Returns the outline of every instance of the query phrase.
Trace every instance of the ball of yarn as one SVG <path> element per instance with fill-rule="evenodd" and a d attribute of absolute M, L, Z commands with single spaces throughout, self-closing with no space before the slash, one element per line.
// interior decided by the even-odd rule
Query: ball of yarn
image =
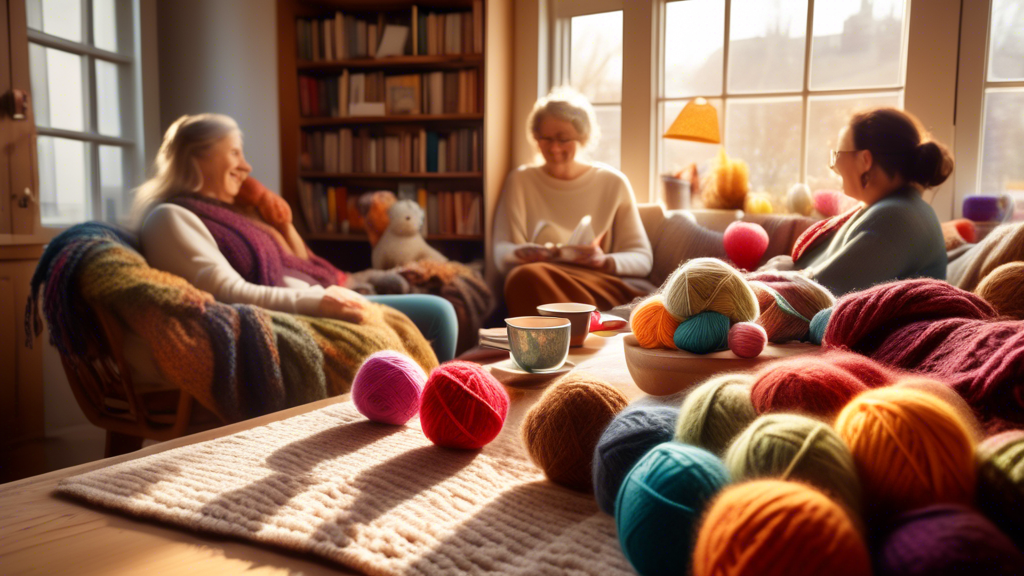
<path fill-rule="evenodd" d="M 726 466 L 734 480 L 774 478 L 806 482 L 841 502 L 854 514 L 860 514 L 862 501 L 861 489 L 852 455 L 843 441 L 830 426 L 819 420 L 793 414 L 772 414 L 759 417 L 730 444 L 724 459 Z"/>
<path fill-rule="evenodd" d="M 727 317 L 719 313 L 711 311 L 706 311 L 695 315 L 683 321 L 677 328 L 674 335 L 674 342 L 676 347 L 682 350 L 696 354 L 705 354 L 726 348 L 730 322 Z"/>
<path fill-rule="evenodd" d="M 502 429 L 509 407 L 509 397 L 500 383 L 487 371 L 477 364 L 461 361 L 452 361 L 439 366 L 432 371 L 422 393 L 420 411 L 420 421 L 424 434 L 436 445 L 449 448 L 478 449 L 492 441 Z"/>
<path fill-rule="evenodd" d="M 771 342 L 782 343 L 793 340 L 802 340 L 807 337 L 812 319 L 820 310 L 833 306 L 836 300 L 827 289 L 798 271 L 774 271 L 750 273 L 746 277 L 758 300 L 760 312 L 756 322 L 764 327 Z"/>
<path fill-rule="evenodd" d="M 646 407 L 634 408 L 630 407 L 617 415 L 600 436 L 595 449 L 593 461 L 593 483 L 595 495 L 599 508 L 610 515 L 614 513 L 615 501 L 624 478 L 633 466 L 653 447 L 673 439 L 679 410 L 671 407 Z"/>
<path fill-rule="evenodd" d="M 675 440 L 704 448 L 715 454 L 722 454 L 732 439 L 750 424 L 757 416 L 750 398 L 750 386 L 754 376 L 743 373 L 722 375 L 709 379 L 692 390 L 682 404 L 676 428 Z"/>
<path fill-rule="evenodd" d="M 767 334 L 764 328 L 758 324 L 750 322 L 742 322 L 734 324 L 729 330 L 728 335 L 728 348 L 741 358 L 753 358 L 759 356 L 766 346 L 768 339 Z"/>
<path fill-rule="evenodd" d="M 675 270 L 666 281 L 662 296 L 665 309 L 675 318 L 680 321 L 705 311 L 717 312 L 726 316 L 733 322 L 753 321 L 759 313 L 757 300 L 749 285 L 736 269 L 716 258 L 696 258 L 690 260 Z"/>
<path fill-rule="evenodd" d="M 854 522 L 842 507 L 817 490 L 801 483 L 776 480 L 757 480 L 735 485 L 722 491 L 709 508 L 698 534 L 693 557 L 693 576 L 707 576 L 725 574 L 732 576 L 862 576 L 872 573 L 867 548 Z"/>
<path fill-rule="evenodd" d="M 977 466 L 977 481 L 976 502 L 979 509 L 1024 550 L 1024 430 L 1011 430 L 989 437 L 978 446 L 976 454 Z"/>
<path fill-rule="evenodd" d="M 824 337 L 833 308 L 829 307 L 821 310 L 814 315 L 809 326 L 809 341 L 814 344 L 821 345 Z"/>
<path fill-rule="evenodd" d="M 1000 315 L 1014 318 L 1019 320 L 1024 318 L 1024 262 L 1011 262 L 997 267 L 984 278 L 973 292 L 990 303 Z"/>
<path fill-rule="evenodd" d="M 640 575 L 686 573 L 686 567 L 690 560 L 693 538 L 706 505 L 729 481 L 729 475 L 719 458 L 700 448 L 668 441 L 657 446 L 647 453 L 627 475 L 617 496 L 615 515 L 620 544 L 625 556 Z"/>
<path fill-rule="evenodd" d="M 877 575 L 882 576 L 942 576 L 956 574 L 996 576 L 1016 576 L 1024 573 L 1024 556 L 999 529 L 979 513 L 965 506 L 945 504 L 931 506 L 902 514 L 891 521 L 891 529 L 883 538 L 876 554 Z"/>
<path fill-rule="evenodd" d="M 743 208 L 744 212 L 751 214 L 769 214 L 773 212 L 773 206 L 770 195 L 764 192 L 753 192 L 747 194 L 744 200 Z"/>
<path fill-rule="evenodd" d="M 847 371 L 869 388 L 876 388 L 893 384 L 903 375 L 898 371 L 860 354 L 842 350 L 830 350 L 825 353 L 815 356 L 818 362 L 831 365 Z"/>
<path fill-rule="evenodd" d="M 973 441 L 978 442 L 982 440 L 985 435 L 979 422 L 973 411 L 966 401 L 948 385 L 938 381 L 922 377 L 909 376 L 895 381 L 893 386 L 908 388 L 926 392 L 939 398 L 953 408 L 966 427 L 971 436 Z"/>
<path fill-rule="evenodd" d="M 786 198 L 786 207 L 788 212 L 805 216 L 810 215 L 814 209 L 813 198 L 809 187 L 805 184 L 801 183 L 796 183 L 788 190 Z"/>
<path fill-rule="evenodd" d="M 832 420 L 852 398 L 869 389 L 863 382 L 845 369 L 823 362 L 813 357 L 796 356 L 769 364 L 757 374 L 751 388 L 751 400 L 756 411 L 760 414 L 772 412 L 793 412 L 813 415 Z"/>
<path fill-rule="evenodd" d="M 654 296 L 640 303 L 633 311 L 630 317 L 630 327 L 640 346 L 647 349 L 662 348 L 675 349 L 674 338 L 675 331 L 679 325 L 679 321 L 671 316 L 667 311 L 660 296 Z"/>
<path fill-rule="evenodd" d="M 882 516 L 939 503 L 957 503 L 970 504 L 975 489 L 974 446 L 966 427 L 948 404 L 928 393 L 906 388 L 887 387 L 870 390 L 858 396 L 840 412 L 835 425 L 836 430 L 850 448 L 857 466 L 866 502 L 871 502 L 877 514 Z"/>
<path fill-rule="evenodd" d="M 404 424 L 419 411 L 421 391 L 427 380 L 427 376 L 419 365 L 409 357 L 400 353 L 388 350 L 375 352 L 365 360 L 357 372 L 352 384 L 351 393 L 353 402 L 358 411 L 372 421 L 395 425 Z"/>
<path fill-rule="evenodd" d="M 538 402 L 529 410 L 522 424 L 522 437 L 529 456 L 551 481 L 581 492 L 593 492 L 593 461 L 595 450 L 602 433 L 616 414 L 623 410 L 629 402 L 624 394 L 603 381 L 584 373 L 570 373 L 546 390 Z"/>
<path fill-rule="evenodd" d="M 813 194 L 813 202 L 815 210 L 827 217 L 835 216 L 843 213 L 851 208 L 857 202 L 840 191 L 823 189 L 824 190 L 816 190 Z"/>
<path fill-rule="evenodd" d="M 729 258 L 738 268 L 750 270 L 756 269 L 769 245 L 769 236 L 762 226 L 755 223 L 735 221 L 726 228 L 723 238 L 724 249 Z"/>

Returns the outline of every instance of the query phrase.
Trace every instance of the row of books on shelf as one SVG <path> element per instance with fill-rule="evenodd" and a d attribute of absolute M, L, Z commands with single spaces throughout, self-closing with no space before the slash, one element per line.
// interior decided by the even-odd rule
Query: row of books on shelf
<path fill-rule="evenodd" d="M 406 183 L 399 186 L 398 199 L 416 200 L 425 214 L 423 234 L 429 236 L 480 236 L 483 232 L 483 198 L 479 192 L 465 191 L 429 191 L 424 188 L 418 188 L 413 184 Z M 308 230 L 313 233 L 332 233 L 359 234 L 365 232 L 365 225 L 359 207 L 359 198 L 364 192 L 350 191 L 346 186 L 333 186 L 318 182 L 302 181 L 299 190 L 299 198 L 304 219 Z"/>
<path fill-rule="evenodd" d="M 477 69 L 465 69 L 454 71 L 436 71 L 420 74 L 386 75 L 382 72 L 354 73 L 344 70 L 338 76 L 299 76 L 299 92 L 300 114 L 305 117 L 329 117 L 401 115 L 408 114 L 470 114 L 480 112 L 479 85 L 479 73 Z"/>
<path fill-rule="evenodd" d="M 407 11 L 388 13 L 380 12 L 375 17 L 351 15 L 338 11 L 331 17 L 296 19 L 296 25 L 298 58 L 311 61 L 329 61 L 358 58 L 374 58 L 403 55 L 441 55 L 483 53 L 483 0 L 474 0 L 471 10 L 440 12 L 426 12 L 414 5 Z"/>
<path fill-rule="evenodd" d="M 345 128 L 335 131 L 324 130 L 302 131 L 300 165 L 303 170 L 334 173 L 365 173 L 376 174 L 399 173 L 464 173 L 481 171 L 480 132 L 477 128 L 454 129 L 447 133 L 419 129 L 392 134 L 372 135 L 367 128 L 352 129 Z"/>

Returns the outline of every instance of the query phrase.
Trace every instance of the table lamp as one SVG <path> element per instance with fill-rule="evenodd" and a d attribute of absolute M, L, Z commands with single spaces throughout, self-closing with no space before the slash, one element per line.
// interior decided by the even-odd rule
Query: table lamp
<path fill-rule="evenodd" d="M 697 98 L 687 103 L 662 137 L 667 138 L 717 144 L 721 142 L 720 137 L 717 111 L 705 98 Z M 672 210 L 689 208 L 690 187 L 684 184 L 685 180 L 680 180 L 667 175 L 662 176 L 665 189 L 665 207 Z"/>

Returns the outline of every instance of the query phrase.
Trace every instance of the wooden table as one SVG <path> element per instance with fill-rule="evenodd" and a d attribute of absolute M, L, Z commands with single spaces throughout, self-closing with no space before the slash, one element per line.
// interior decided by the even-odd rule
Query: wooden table
<path fill-rule="evenodd" d="M 346 395 L 317 402 L 151 446 L 130 454 L 89 463 L 0 486 L 0 574 L 78 574 L 245 574 L 250 575 L 300 573 L 307 575 L 322 574 L 356 574 L 339 566 L 309 555 L 292 553 L 247 542 L 192 532 L 133 518 L 54 495 L 53 490 L 63 478 L 190 444 L 211 440 L 348 400 Z M 633 383 L 623 359 L 622 345 L 623 335 L 604 338 L 591 334 L 583 347 L 571 350 L 570 357 L 576 368 L 596 374 L 633 398 L 644 395 Z M 511 407 L 503 434 L 516 434 L 525 412 L 540 396 L 541 390 L 510 389 Z"/>

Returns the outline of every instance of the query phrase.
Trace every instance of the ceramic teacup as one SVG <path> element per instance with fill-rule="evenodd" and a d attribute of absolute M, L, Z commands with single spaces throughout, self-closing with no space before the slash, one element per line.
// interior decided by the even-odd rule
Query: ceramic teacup
<path fill-rule="evenodd" d="M 571 324 L 570 346 L 575 347 L 582 346 L 589 333 L 592 312 L 596 310 L 596 306 L 588 304 L 576 303 L 551 303 L 537 306 L 537 311 L 541 316 L 566 318 Z"/>
<path fill-rule="evenodd" d="M 526 316 L 505 319 L 508 336 L 508 345 L 512 358 L 519 367 L 528 372 L 544 372 L 558 370 L 564 364 L 568 354 L 571 328 L 571 323 L 568 319 L 553 317 Z"/>

